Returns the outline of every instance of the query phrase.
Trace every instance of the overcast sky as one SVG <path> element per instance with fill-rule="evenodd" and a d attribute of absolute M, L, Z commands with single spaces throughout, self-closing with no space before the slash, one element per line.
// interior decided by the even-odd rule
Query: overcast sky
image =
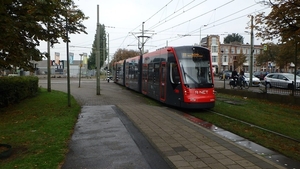
<path fill-rule="evenodd" d="M 84 22 L 88 34 L 76 34 L 70 35 L 71 41 L 69 51 L 74 53 L 74 60 L 79 60 L 79 54 L 84 53 L 90 54 L 96 31 L 97 21 L 97 5 L 99 5 L 99 12 L 100 24 L 106 25 L 106 32 L 109 33 L 109 51 L 111 58 L 117 49 L 122 48 L 138 50 L 138 41 L 137 37 L 141 36 L 142 24 L 144 21 L 144 28 L 146 32 L 145 36 L 150 36 L 145 45 L 145 50 L 153 51 L 167 45 L 172 46 L 189 45 L 198 44 L 200 40 L 200 32 L 202 37 L 209 35 L 219 35 L 222 41 L 227 34 L 238 33 L 244 37 L 244 43 L 250 43 L 250 34 L 244 33 L 251 30 L 246 28 L 250 25 L 250 19 L 249 15 L 255 15 L 261 12 L 269 13 L 271 9 L 267 6 L 259 2 L 263 0 L 74 0 L 75 4 L 90 18 Z M 51 48 L 51 59 L 54 60 L 54 52 L 59 52 L 61 60 L 66 60 L 66 46 L 63 42 Z M 39 50 L 43 51 L 47 51 L 47 45 L 43 43 Z M 260 44 L 261 40 L 254 38 L 254 44 Z"/>

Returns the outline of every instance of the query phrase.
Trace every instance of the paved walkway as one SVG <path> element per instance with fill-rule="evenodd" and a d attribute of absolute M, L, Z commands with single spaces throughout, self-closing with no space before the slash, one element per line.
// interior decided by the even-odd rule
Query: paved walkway
<path fill-rule="evenodd" d="M 85 168 L 90 169 L 95 168 L 121 168 L 136 169 L 144 168 L 163 169 L 167 168 L 190 169 L 197 168 L 201 169 L 244 168 L 248 169 L 259 168 L 269 169 L 278 168 L 284 168 L 273 162 L 212 132 L 189 121 L 179 112 L 173 109 L 167 107 L 153 106 L 142 96 L 115 84 L 101 81 L 100 89 L 100 95 L 96 95 L 96 83 L 95 79 L 82 79 L 80 88 L 77 87 L 79 83 L 78 79 L 71 79 L 71 93 L 82 106 L 82 111 L 78 119 L 70 144 L 70 151 L 67 155 L 66 160 L 62 168 Z M 51 86 L 53 90 L 67 91 L 66 79 L 52 79 Z M 40 86 L 47 87 L 47 79 L 40 79 Z"/>

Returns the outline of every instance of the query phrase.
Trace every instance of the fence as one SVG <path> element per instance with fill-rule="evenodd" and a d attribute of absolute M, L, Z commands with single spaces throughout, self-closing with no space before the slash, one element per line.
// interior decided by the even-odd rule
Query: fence
<path fill-rule="evenodd" d="M 290 84 L 283 82 L 273 82 L 271 83 L 266 83 L 268 84 L 263 83 L 259 88 L 260 88 L 260 91 L 270 94 L 276 94 L 287 95 L 296 96 L 300 96 L 300 83 L 298 82 L 297 81 L 296 86 L 294 85 L 295 83 L 293 82 Z"/>
<path fill-rule="evenodd" d="M 300 83 L 298 82 L 296 83 L 296 87 L 294 87 L 293 83 L 291 84 L 276 82 L 278 83 L 271 83 L 271 85 L 266 85 L 264 81 L 260 81 L 262 82 L 256 87 L 251 87 L 248 89 L 241 89 L 259 93 L 266 93 L 271 94 L 284 95 L 295 96 L 300 97 Z M 231 88 L 229 84 L 229 80 L 224 80 L 220 81 L 215 81 L 215 87 L 218 88 L 222 88 L 230 90 L 242 90 L 238 87 L 231 89 Z"/>

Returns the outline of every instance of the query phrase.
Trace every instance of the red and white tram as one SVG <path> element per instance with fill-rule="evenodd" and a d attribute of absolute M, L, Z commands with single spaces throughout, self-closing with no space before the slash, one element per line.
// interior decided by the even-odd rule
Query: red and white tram
<path fill-rule="evenodd" d="M 168 47 L 152 52 L 143 55 L 130 58 L 118 62 L 114 64 L 114 72 L 115 82 L 121 85 L 125 85 L 126 87 L 141 93 L 168 105 L 182 108 L 197 109 L 212 108 L 215 104 L 215 94 L 210 51 L 206 48 L 198 46 L 182 46 L 178 47 Z"/>

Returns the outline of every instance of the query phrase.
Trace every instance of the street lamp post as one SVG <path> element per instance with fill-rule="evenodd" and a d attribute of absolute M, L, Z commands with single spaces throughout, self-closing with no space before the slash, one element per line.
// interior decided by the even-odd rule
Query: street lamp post
<path fill-rule="evenodd" d="M 109 33 L 107 33 L 107 55 L 108 53 L 107 57 L 108 61 L 107 64 L 108 62 L 107 69 L 108 71 L 110 66 L 109 63 L 109 58 L 110 60 L 109 51 Z M 105 28 L 116 28 L 113 26 L 105 26 Z"/>
<path fill-rule="evenodd" d="M 50 92 L 51 92 L 51 65 L 50 50 L 50 43 L 48 40 L 47 45 L 47 56 L 46 54 L 47 58 L 47 91 Z"/>
<path fill-rule="evenodd" d="M 80 65 L 79 72 L 79 87 L 80 89 L 81 79 L 81 72 L 82 62 L 82 58 L 83 54 L 79 54 L 80 56 L 80 63 L 79 67 Z"/>
<path fill-rule="evenodd" d="M 108 58 L 108 62 L 107 69 L 108 71 L 110 66 L 108 65 L 110 64 L 109 61 L 110 57 L 109 59 L 109 32 L 107 35 L 107 40 L 108 38 L 107 43 L 107 48 Z"/>
<path fill-rule="evenodd" d="M 66 40 L 67 38 L 66 42 L 66 46 L 67 60 L 67 87 L 68 103 L 68 107 L 71 107 L 71 97 L 70 94 L 71 96 L 70 92 L 71 94 L 70 90 L 70 66 L 69 51 L 69 42 L 68 27 L 68 16 L 66 16 Z M 67 10 L 69 10 L 68 8 Z"/>
<path fill-rule="evenodd" d="M 250 76 L 249 79 L 249 86 L 252 87 L 253 75 L 253 68 L 254 52 L 254 39 L 253 24 L 253 17 L 251 14 L 251 31 L 249 32 L 250 31 L 245 31 L 245 33 L 250 33 L 250 60 L 249 75 Z"/>
<path fill-rule="evenodd" d="M 250 75 L 249 73 L 250 77 L 248 78 L 250 78 L 249 82 L 249 86 L 252 87 L 253 73 L 253 59 L 254 47 L 254 43 L 253 45 L 254 41 L 253 28 L 253 17 L 251 14 L 251 30 L 250 35 L 251 33 L 251 38 L 250 45 L 251 43 L 250 55 L 251 53 L 250 58 Z"/>

